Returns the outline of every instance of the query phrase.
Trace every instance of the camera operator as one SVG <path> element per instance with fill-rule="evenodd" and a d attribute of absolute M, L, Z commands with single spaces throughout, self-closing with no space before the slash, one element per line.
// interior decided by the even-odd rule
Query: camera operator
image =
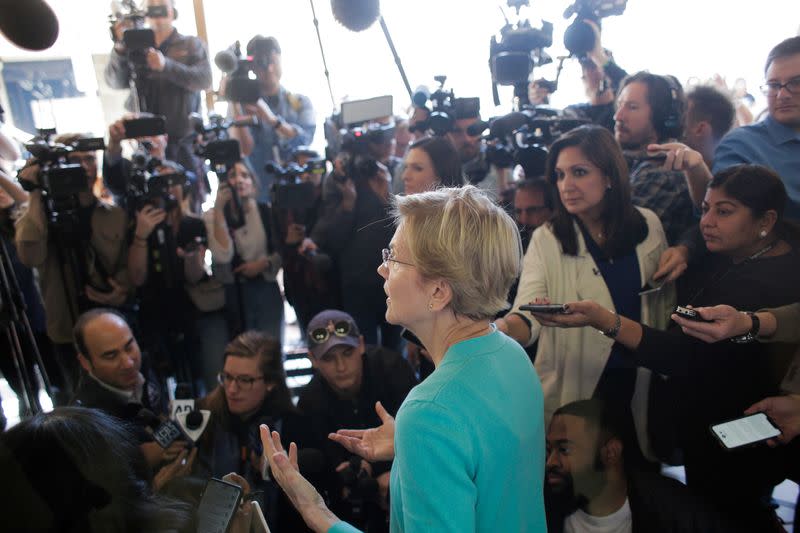
<path fill-rule="evenodd" d="M 19 258 L 24 265 L 37 268 L 46 314 L 47 331 L 62 370 L 63 376 L 53 376 L 56 387 L 61 388 L 61 395 L 56 393 L 56 402 L 61 403 L 68 398 L 77 376 L 77 362 L 71 342 L 71 330 L 78 315 L 87 308 L 99 305 L 119 308 L 128 300 L 130 289 L 126 260 L 126 231 L 128 220 L 123 209 L 100 202 L 91 191 L 97 177 L 96 153 L 91 151 L 71 151 L 68 156 L 69 163 L 80 163 L 86 178 L 85 188 L 76 195 L 75 221 L 60 220 L 54 225 L 48 218 L 41 187 L 40 164 L 35 158 L 30 159 L 18 176 L 21 182 L 27 182 L 37 188 L 31 192 L 29 205 L 16 224 L 16 241 Z M 56 143 L 69 144 L 86 137 L 78 134 L 66 134 L 55 139 Z M 76 242 L 60 242 L 62 232 L 70 232 Z M 67 261 L 66 254 L 74 255 L 75 262 Z M 59 222 L 71 228 L 58 227 Z M 76 267 L 83 272 L 74 272 Z M 79 287 L 76 282 L 86 284 Z"/>
<path fill-rule="evenodd" d="M 207 242 L 206 229 L 202 219 L 185 212 L 183 208 L 183 198 L 187 183 L 183 167 L 171 161 L 161 161 L 149 178 L 147 196 L 138 198 L 135 226 L 127 258 L 130 281 L 137 288 L 140 306 L 139 320 L 145 345 L 160 368 L 169 367 L 179 382 L 199 382 L 201 375 L 199 352 L 199 335 L 194 325 L 200 313 L 190 297 L 190 291 L 202 280 L 208 277 L 204 268 L 205 246 Z"/>
<path fill-rule="evenodd" d="M 342 428 L 362 429 L 379 426 L 381 422 L 375 410 L 376 402 L 381 402 L 381 407 L 393 417 L 417 381 L 409 364 L 396 352 L 377 346 L 366 346 L 357 325 L 351 316 L 339 310 L 326 310 L 313 317 L 306 330 L 309 358 L 315 370 L 315 376 L 300 393 L 298 408 L 309 418 L 311 445 L 323 452 L 327 468 L 332 478 L 337 480 L 330 492 L 332 510 L 344 519 L 371 531 L 382 531 L 387 517 L 386 508 L 391 461 L 369 463 L 353 456 L 343 447 L 329 439 L 328 435 Z"/>
<path fill-rule="evenodd" d="M 460 99 L 465 101 L 469 99 L 457 98 L 455 102 L 455 121 L 453 129 L 445 135 L 455 147 L 461 160 L 465 183 L 474 185 L 489 193 L 495 199 L 499 197 L 508 186 L 508 175 L 509 169 L 498 167 L 489 163 L 486 158 L 486 146 L 481 137 L 480 132 L 474 135 L 470 134 L 469 128 L 480 121 L 479 108 L 459 104 Z"/>
<path fill-rule="evenodd" d="M 385 321 L 386 301 L 382 280 L 375 276 L 375 264 L 380 261 L 381 251 L 391 239 L 393 230 L 389 220 L 391 191 L 390 174 L 386 166 L 368 156 L 364 145 L 357 145 L 353 153 L 341 152 L 335 161 L 333 173 L 327 177 L 323 187 L 325 191 L 325 213 L 315 228 L 313 237 L 316 243 L 336 254 L 340 275 L 340 285 L 343 310 L 354 318 L 368 344 L 380 345 L 399 351 L 401 328 L 392 325 Z"/>
<path fill-rule="evenodd" d="M 103 178 L 106 186 L 111 192 L 117 205 L 125 206 L 127 188 L 133 169 L 133 161 L 123 157 L 122 141 L 126 139 L 125 123 L 127 119 L 135 117 L 139 115 L 125 115 L 127 116 L 114 122 L 108 128 L 108 140 L 103 159 Z M 167 134 L 135 138 L 137 149 L 137 155 L 141 155 L 143 159 L 164 161 L 168 159 L 166 153 L 168 142 Z"/>
<path fill-rule="evenodd" d="M 119 18 L 113 29 L 115 43 L 105 70 L 105 80 L 110 87 L 117 89 L 129 88 L 133 76 L 135 83 L 136 94 L 131 94 L 126 105 L 129 110 L 144 111 L 166 116 L 166 132 L 168 136 L 167 157 L 201 175 L 202 165 L 193 153 L 191 134 L 192 130 L 188 117 L 191 112 L 200 112 L 200 92 L 211 86 L 211 70 L 205 45 L 198 37 L 181 35 L 172 25 L 177 15 L 173 0 L 146 0 L 147 22 L 154 35 L 154 47 L 147 48 L 144 52 L 143 64 L 133 64 L 123 38 L 124 31 L 132 27 L 132 21 L 126 17 Z"/>
<path fill-rule="evenodd" d="M 264 169 L 268 161 L 276 161 L 282 164 L 289 162 L 293 149 L 311 144 L 316 126 L 313 107 L 310 100 L 305 96 L 287 91 L 280 83 L 282 74 L 281 59 L 281 48 L 275 38 L 257 35 L 251 39 L 246 48 L 248 56 L 252 57 L 255 64 L 254 71 L 260 86 L 260 96 L 255 103 L 236 102 L 231 106 L 233 115 L 255 115 L 258 119 L 258 125 L 235 127 L 229 134 L 240 142 L 242 153 L 257 174 L 258 186 L 258 202 L 266 203 L 270 201 L 271 187 L 274 177 Z"/>
<path fill-rule="evenodd" d="M 225 179 L 221 180 L 213 208 L 204 213 L 204 220 L 207 228 L 209 248 L 212 252 L 215 276 L 225 285 L 225 310 L 229 318 L 230 330 L 234 334 L 253 329 L 267 334 L 276 339 L 282 339 L 283 319 L 283 301 L 276 277 L 282 265 L 270 206 L 257 201 L 259 189 L 254 172 L 243 159 L 230 165 Z M 244 219 L 243 224 L 232 224 L 233 201 L 232 188 L 236 190 L 241 203 Z"/>
<path fill-rule="evenodd" d="M 279 237 L 278 248 L 282 258 L 284 291 L 287 300 L 295 311 L 301 330 L 305 328 L 313 316 L 322 310 L 338 306 L 340 301 L 337 273 L 329 255 L 317 245 L 312 236 L 318 221 L 323 214 L 322 178 L 325 172 L 325 163 L 315 151 L 302 147 L 295 152 L 294 159 L 298 167 L 290 173 L 285 184 L 276 183 L 272 207 L 276 232 Z M 305 171 L 294 176 L 301 169 Z"/>

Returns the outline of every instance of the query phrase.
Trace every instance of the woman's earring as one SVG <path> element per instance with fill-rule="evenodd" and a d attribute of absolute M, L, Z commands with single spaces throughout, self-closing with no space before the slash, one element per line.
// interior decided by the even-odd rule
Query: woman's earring
<path fill-rule="evenodd" d="M 429 306 L 428 304 L 429 311 L 433 311 L 433 306 L 432 302 L 429 302 Z"/>
<path fill-rule="evenodd" d="M 759 235 L 760 235 L 760 238 L 764 239 L 767 235 L 767 234 L 766 230 L 762 230 Z"/>

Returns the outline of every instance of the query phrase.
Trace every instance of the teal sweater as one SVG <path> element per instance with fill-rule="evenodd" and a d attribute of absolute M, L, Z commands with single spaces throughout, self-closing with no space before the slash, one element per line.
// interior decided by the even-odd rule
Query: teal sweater
<path fill-rule="evenodd" d="M 456 344 L 448 350 L 441 364 L 426 380 L 411 391 L 397 414 L 395 436 L 395 459 L 391 470 L 391 532 L 546 532 L 543 496 L 545 449 L 542 391 L 538 377 L 521 346 L 500 332 L 495 332 Z M 343 521 L 328 530 L 333 533 L 347 533 L 357 531 Z"/>

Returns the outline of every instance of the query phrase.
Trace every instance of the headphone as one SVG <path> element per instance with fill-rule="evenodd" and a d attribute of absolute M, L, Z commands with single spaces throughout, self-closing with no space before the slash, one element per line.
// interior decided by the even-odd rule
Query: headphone
<path fill-rule="evenodd" d="M 668 90 L 669 98 L 668 110 L 661 123 L 661 130 L 667 137 L 676 138 L 680 138 L 683 132 L 683 116 L 685 108 L 685 102 L 681 98 L 682 90 L 676 78 L 670 75 L 662 75 L 661 78 L 666 82 Z"/>

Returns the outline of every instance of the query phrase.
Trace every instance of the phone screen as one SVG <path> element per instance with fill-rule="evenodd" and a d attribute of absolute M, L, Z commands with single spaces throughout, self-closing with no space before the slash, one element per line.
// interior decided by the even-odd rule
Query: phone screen
<path fill-rule="evenodd" d="M 225 533 L 228 529 L 241 499 L 242 489 L 236 485 L 213 477 L 207 483 L 200 502 L 197 515 L 198 521 L 198 533 Z"/>
<path fill-rule="evenodd" d="M 765 413 L 756 413 L 756 414 L 740 418 L 711 426 L 711 430 L 724 447 L 730 449 L 754 443 L 779 436 L 781 431 L 769 420 Z"/>

